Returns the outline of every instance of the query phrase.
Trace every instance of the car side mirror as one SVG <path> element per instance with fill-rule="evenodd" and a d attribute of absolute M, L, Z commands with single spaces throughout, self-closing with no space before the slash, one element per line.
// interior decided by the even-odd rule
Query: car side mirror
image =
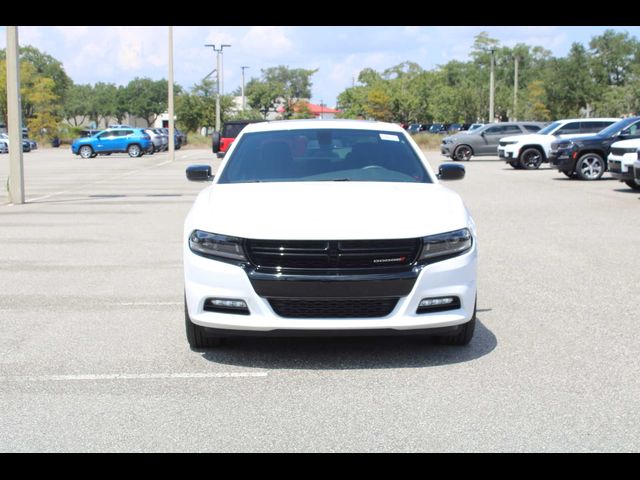
<path fill-rule="evenodd" d="M 485 137 L 485 132 L 483 131 L 484 132 L 480 132 L 480 135 L 483 137 Z"/>
<path fill-rule="evenodd" d="M 212 137 L 212 149 L 213 153 L 217 153 L 220 151 L 221 141 L 221 136 L 220 132 L 213 132 Z"/>
<path fill-rule="evenodd" d="M 214 177 L 212 174 L 211 166 L 207 165 L 193 165 L 186 168 L 186 176 L 189 181 L 195 181 L 199 182 L 208 181 L 212 181 Z"/>
<path fill-rule="evenodd" d="M 463 165 L 452 163 L 444 163 L 439 166 L 438 174 L 437 176 L 439 180 L 460 180 L 464 178 L 466 173 L 465 167 Z"/>

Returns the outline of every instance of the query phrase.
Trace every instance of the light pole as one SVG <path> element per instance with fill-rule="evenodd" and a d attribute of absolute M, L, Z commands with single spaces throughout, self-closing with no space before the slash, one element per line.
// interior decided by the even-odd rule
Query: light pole
<path fill-rule="evenodd" d="M 22 118 L 20 94 L 20 80 L 18 34 L 18 26 L 6 26 L 6 41 L 7 99 L 8 131 L 10 148 L 9 153 L 9 201 L 14 204 L 25 204 L 23 159 L 22 152 Z"/>
<path fill-rule="evenodd" d="M 221 78 L 221 94 L 224 95 L 224 81 L 223 60 L 223 49 L 226 47 L 230 47 L 233 45 L 227 44 L 222 44 L 219 51 L 220 55 L 220 64 L 221 74 L 220 72 Z"/>
<path fill-rule="evenodd" d="M 245 87 L 245 69 L 251 68 L 248 66 L 241 66 L 242 74 L 242 93 L 241 91 L 242 97 L 242 111 L 246 110 L 246 106 Z"/>
<path fill-rule="evenodd" d="M 518 84 L 518 65 L 519 57 L 516 55 L 514 58 L 515 62 L 514 69 L 515 69 L 514 76 L 514 90 L 513 111 L 513 121 L 517 121 L 517 106 Z"/>
<path fill-rule="evenodd" d="M 212 47 L 215 52 L 217 52 L 217 56 L 216 60 L 217 64 L 216 73 L 217 71 L 216 94 L 216 121 L 215 130 L 220 131 L 221 126 L 220 109 L 221 75 L 221 54 L 224 47 L 231 47 L 231 45 L 226 44 L 222 44 L 219 49 L 216 49 L 215 44 L 205 44 L 205 47 Z"/>
<path fill-rule="evenodd" d="M 175 159 L 175 142 L 174 109 L 174 82 L 173 59 L 173 31 L 172 26 L 169 26 L 168 35 L 168 64 L 169 68 L 168 77 L 168 93 L 169 133 L 169 160 L 173 162 Z"/>
<path fill-rule="evenodd" d="M 490 88 L 489 111 L 489 123 L 493 123 L 495 121 L 494 108 L 494 56 L 495 48 L 490 50 L 491 55 L 490 78 Z"/>

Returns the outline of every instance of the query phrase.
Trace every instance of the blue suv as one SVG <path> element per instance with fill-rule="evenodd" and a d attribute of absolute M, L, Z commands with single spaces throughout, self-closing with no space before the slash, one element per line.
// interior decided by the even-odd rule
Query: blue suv
<path fill-rule="evenodd" d="M 95 157 L 99 154 L 107 154 L 123 152 L 128 153 L 130 157 L 140 157 L 151 148 L 152 144 L 150 136 L 141 129 L 137 128 L 110 128 L 99 132 L 91 136 L 75 139 L 71 145 L 71 149 L 74 154 L 79 155 L 83 158 L 91 158 Z"/>

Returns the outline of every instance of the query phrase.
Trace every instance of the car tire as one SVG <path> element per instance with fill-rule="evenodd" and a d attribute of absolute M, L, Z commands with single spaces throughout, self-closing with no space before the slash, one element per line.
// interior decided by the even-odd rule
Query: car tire
<path fill-rule="evenodd" d="M 451 158 L 458 161 L 469 161 L 472 155 L 473 155 L 473 151 L 471 147 L 467 145 L 458 145 L 455 149 Z"/>
<path fill-rule="evenodd" d="M 522 167 L 519 163 L 518 161 L 514 162 L 507 162 L 512 168 L 517 169 L 522 169 Z"/>
<path fill-rule="evenodd" d="M 128 153 L 130 157 L 135 158 L 141 157 L 143 153 L 142 150 L 138 144 L 132 144 L 127 147 L 127 153 Z"/>
<path fill-rule="evenodd" d="M 94 154 L 92 147 L 87 145 L 82 145 L 79 150 L 79 154 L 82 158 L 87 159 L 92 158 Z"/>
<path fill-rule="evenodd" d="M 527 148 L 520 154 L 519 159 L 519 165 L 524 169 L 529 170 L 533 170 L 538 169 L 543 161 L 543 155 L 541 151 L 536 148 Z"/>
<path fill-rule="evenodd" d="M 476 316 L 477 298 L 474 304 L 474 311 L 471 320 L 460 326 L 460 331 L 456 334 L 447 336 L 443 335 L 437 337 L 437 342 L 442 345 L 464 346 L 469 344 L 474 334 L 476 322 Z"/>
<path fill-rule="evenodd" d="M 640 190 L 640 183 L 638 183 L 634 180 L 633 179 L 631 180 L 626 180 L 625 182 L 631 189 L 636 190 Z"/>
<path fill-rule="evenodd" d="M 590 152 L 581 156 L 576 163 L 575 171 L 579 179 L 590 181 L 600 179 L 606 170 L 606 165 L 603 159 L 599 154 Z"/>
<path fill-rule="evenodd" d="M 213 348 L 222 345 L 223 341 L 222 337 L 207 335 L 206 332 L 206 328 L 193 323 L 190 318 L 187 307 L 185 297 L 184 311 L 185 309 L 185 325 L 187 340 L 191 348 L 194 349 Z"/>

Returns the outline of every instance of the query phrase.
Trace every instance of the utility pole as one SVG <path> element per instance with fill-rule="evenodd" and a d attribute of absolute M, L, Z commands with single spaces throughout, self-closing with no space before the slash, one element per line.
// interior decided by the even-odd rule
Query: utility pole
<path fill-rule="evenodd" d="M 494 86 L 495 88 L 494 81 L 494 55 L 495 49 L 490 49 L 491 55 L 490 78 L 490 88 L 489 111 L 489 123 L 493 123 L 495 121 L 494 108 Z"/>
<path fill-rule="evenodd" d="M 248 66 L 241 66 L 242 74 L 242 111 L 246 110 L 246 106 L 245 87 L 245 69 L 251 68 Z"/>
<path fill-rule="evenodd" d="M 514 89 L 513 112 L 513 117 L 514 117 L 512 121 L 517 121 L 517 107 L 518 85 L 518 64 L 519 58 L 516 54 L 515 58 L 515 62 L 514 85 Z"/>
<path fill-rule="evenodd" d="M 175 136 L 174 113 L 174 82 L 173 59 L 173 30 L 172 26 L 168 26 L 168 66 L 169 70 L 168 75 L 168 103 L 169 125 L 169 160 L 173 162 L 175 159 Z"/>
<path fill-rule="evenodd" d="M 25 204 L 22 140 L 22 118 L 20 92 L 19 57 L 18 26 L 6 26 L 6 32 L 7 38 L 6 42 L 7 94 L 7 102 L 9 146 L 9 201 L 13 204 Z"/>

